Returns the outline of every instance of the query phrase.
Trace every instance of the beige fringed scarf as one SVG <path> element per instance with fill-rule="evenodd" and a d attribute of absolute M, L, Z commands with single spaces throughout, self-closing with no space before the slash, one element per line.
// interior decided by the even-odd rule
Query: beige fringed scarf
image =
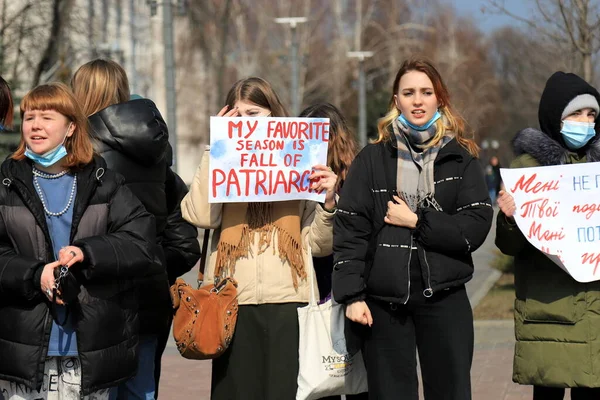
<path fill-rule="evenodd" d="M 290 264 L 294 287 L 298 289 L 298 278 L 305 279 L 307 275 L 302 254 L 301 227 L 301 218 L 298 214 L 299 206 L 299 201 L 285 201 L 272 203 L 230 203 L 223 205 L 222 230 L 217 249 L 217 257 L 215 271 L 215 276 L 230 276 L 234 274 L 236 262 L 239 258 L 252 256 L 251 249 L 255 233 L 259 235 L 258 254 L 262 253 L 270 247 L 273 236 L 276 232 L 278 245 L 276 250 L 273 246 L 273 255 L 277 251 L 281 260 Z"/>

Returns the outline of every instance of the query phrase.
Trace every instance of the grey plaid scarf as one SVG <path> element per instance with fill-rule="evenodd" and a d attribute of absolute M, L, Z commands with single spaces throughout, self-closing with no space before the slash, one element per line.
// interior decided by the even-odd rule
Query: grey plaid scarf
<path fill-rule="evenodd" d="M 426 130 L 420 131 L 415 130 L 401 123 L 397 118 L 392 124 L 394 134 L 396 138 L 398 153 L 396 186 L 399 197 L 405 201 L 410 209 L 414 212 L 419 208 L 432 207 L 439 211 L 443 211 L 434 197 L 435 190 L 434 177 L 434 162 L 441 148 L 454 138 L 451 134 L 445 135 L 439 143 L 432 147 L 426 148 L 427 144 L 436 134 L 437 127 L 435 123 Z M 414 147 L 423 151 L 415 151 Z M 445 119 L 443 115 L 442 120 L 445 124 Z"/>

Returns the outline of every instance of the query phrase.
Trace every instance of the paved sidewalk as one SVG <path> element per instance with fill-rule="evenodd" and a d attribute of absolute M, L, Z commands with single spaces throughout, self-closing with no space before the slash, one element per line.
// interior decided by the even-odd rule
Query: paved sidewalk
<path fill-rule="evenodd" d="M 514 343 L 513 326 L 512 320 L 506 321 L 475 321 L 475 350 L 472 371 L 472 392 L 474 400 L 530 400 L 532 395 L 531 387 L 514 384 L 511 379 L 512 369 L 512 359 Z M 175 400 L 186 400 L 191 399 L 204 400 L 210 398 L 210 361 L 192 361 L 183 359 L 174 347 L 169 347 L 163 357 L 163 372 L 160 393 L 162 399 Z"/>

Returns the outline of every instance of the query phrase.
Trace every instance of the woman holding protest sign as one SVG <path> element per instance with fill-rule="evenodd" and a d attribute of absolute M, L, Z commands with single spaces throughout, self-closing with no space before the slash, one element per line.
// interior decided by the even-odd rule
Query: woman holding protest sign
<path fill-rule="evenodd" d="M 418 399 L 416 349 L 419 353 L 425 399 L 471 400 L 470 370 L 473 352 L 473 314 L 465 288 L 473 273 L 472 253 L 483 243 L 490 229 L 493 213 L 476 144 L 466 137 L 465 121 L 453 110 L 447 89 L 435 67 L 425 59 L 412 59 L 404 62 L 394 79 L 388 112 L 378 123 L 379 139 L 363 149 L 353 162 L 343 187 L 335 220 L 333 294 L 336 300 L 347 305 L 347 340 L 350 350 L 352 337 L 359 334 L 368 376 L 369 396 L 378 399 L 397 399 L 400 392 L 407 399 Z"/>
<path fill-rule="evenodd" d="M 297 308 L 308 303 L 309 288 L 306 266 L 311 265 L 308 258 L 311 253 L 317 256 L 325 256 L 331 253 L 333 216 L 336 211 L 335 189 L 337 177 L 327 166 L 317 165 L 310 177 L 313 191 L 326 191 L 325 203 L 321 204 L 310 201 L 257 202 L 249 203 L 208 203 L 209 189 L 208 185 L 210 148 L 207 148 L 187 195 L 182 202 L 183 217 L 198 227 L 214 229 L 209 261 L 206 269 L 204 284 L 213 284 L 215 276 L 232 276 L 238 284 L 239 313 L 234 335 L 229 347 L 223 355 L 213 361 L 211 399 L 295 399 L 297 388 L 298 362 L 298 327 Z M 269 83 L 260 78 L 253 77 L 238 81 L 228 93 L 225 106 L 217 115 L 228 117 L 287 117 L 288 113 Z"/>
<path fill-rule="evenodd" d="M 600 321 L 600 282 L 580 283 L 576 281 L 531 244 L 517 226 L 513 217 L 517 210 L 513 197 L 506 191 L 501 191 L 498 200 L 500 212 L 497 219 L 496 244 L 503 253 L 514 256 L 516 296 L 515 307 L 515 323 L 516 343 L 514 361 L 513 380 L 521 384 L 534 385 L 533 398 L 537 400 L 563 399 L 566 388 L 571 388 L 571 400 L 600 398 Z M 528 128 L 518 133 L 512 141 L 517 158 L 511 163 L 511 168 L 535 167 L 600 161 L 600 147 L 598 118 L 600 99 L 599 91 L 573 73 L 556 72 L 548 79 L 540 100 L 538 116 L 541 129 Z"/>

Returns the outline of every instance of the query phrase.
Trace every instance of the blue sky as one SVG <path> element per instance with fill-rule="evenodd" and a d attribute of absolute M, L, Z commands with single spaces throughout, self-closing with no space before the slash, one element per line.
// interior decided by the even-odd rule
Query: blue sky
<path fill-rule="evenodd" d="M 504 25 L 515 25 L 520 24 L 513 19 L 507 16 L 490 14 L 489 12 L 483 13 L 481 11 L 482 7 L 490 6 L 488 0 L 442 0 L 453 5 L 460 15 L 474 17 L 479 28 L 486 33 L 496 29 Z M 530 11 L 535 5 L 535 1 L 523 0 L 504 0 L 505 7 L 513 13 L 525 16 L 530 15 Z"/>

